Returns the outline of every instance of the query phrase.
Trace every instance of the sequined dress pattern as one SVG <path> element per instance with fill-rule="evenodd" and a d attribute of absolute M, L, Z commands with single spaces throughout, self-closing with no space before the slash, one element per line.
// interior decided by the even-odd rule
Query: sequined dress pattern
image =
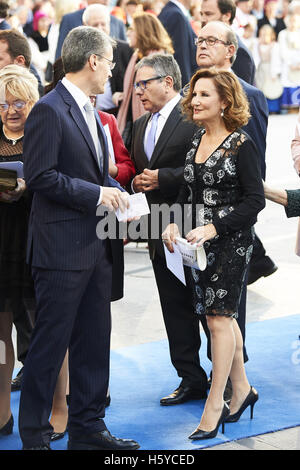
<path fill-rule="evenodd" d="M 187 155 L 184 170 L 184 191 L 187 201 L 190 205 L 193 227 L 209 224 L 234 212 L 242 197 L 242 193 L 237 170 L 237 156 L 243 152 L 243 144 L 248 138 L 246 134 L 238 130 L 230 134 L 222 143 L 207 159 L 204 163 L 195 163 L 195 158 L 200 141 L 206 130 L 202 129 L 195 134 L 191 148 Z M 250 226 L 233 232 L 219 235 L 204 244 L 207 260 L 207 267 L 205 271 L 191 269 L 191 273 L 194 307 L 196 314 L 217 315 L 223 315 L 237 318 L 242 287 L 248 264 L 250 260 L 253 248 L 253 228 Z"/>

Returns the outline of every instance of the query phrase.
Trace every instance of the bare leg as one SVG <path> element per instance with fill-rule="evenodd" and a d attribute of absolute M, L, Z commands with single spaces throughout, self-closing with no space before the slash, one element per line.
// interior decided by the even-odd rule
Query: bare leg
<path fill-rule="evenodd" d="M 235 335 L 236 341 L 236 350 L 234 356 L 230 373 L 230 377 L 232 385 L 233 393 L 232 398 L 230 404 L 230 411 L 232 415 L 237 412 L 240 407 L 248 394 L 250 390 L 250 385 L 247 378 L 244 365 L 243 352 L 243 341 L 240 329 L 236 321 L 237 320 L 233 320 L 233 327 Z"/>
<path fill-rule="evenodd" d="M 50 422 L 54 429 L 54 432 L 61 433 L 65 431 L 67 426 L 68 416 L 68 409 L 66 400 L 66 396 L 68 385 L 68 352 L 67 352 L 64 360 L 58 377 L 53 399 L 52 408 L 52 412 Z"/>
<path fill-rule="evenodd" d="M 207 323 L 210 331 L 211 337 L 212 363 L 212 381 L 211 388 L 205 406 L 198 429 L 205 431 L 210 431 L 215 428 L 220 417 L 224 404 L 223 396 L 228 377 L 230 372 L 236 347 L 236 338 L 233 327 L 233 321 L 231 317 L 219 316 L 207 316 Z"/>
<path fill-rule="evenodd" d="M 12 312 L 0 312 L 0 331 L 1 351 L 4 357 L 3 358 L 1 353 L 0 370 L 0 428 L 4 426 L 8 421 L 11 415 L 10 399 L 11 395 L 11 383 L 15 359 L 12 338 Z"/>

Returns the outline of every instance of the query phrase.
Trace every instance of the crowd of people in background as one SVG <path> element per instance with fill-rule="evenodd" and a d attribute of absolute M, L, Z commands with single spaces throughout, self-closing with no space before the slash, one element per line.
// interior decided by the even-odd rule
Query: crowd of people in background
<path fill-rule="evenodd" d="M 251 52 L 257 69 L 255 78 L 256 86 L 262 90 L 267 99 L 270 113 L 283 113 L 298 109 L 300 85 L 300 0 L 236 0 L 236 14 L 232 26 L 234 30 Z M 63 16 L 84 7 L 86 2 L 78 0 L 13 0 L 5 2 L 1 2 L 0 17 L 4 19 L 8 27 L 16 28 L 28 37 L 33 56 L 33 62 L 39 73 L 43 82 L 51 81 L 52 67 L 55 61 L 57 44 L 60 24 Z M 100 3 L 105 4 L 111 14 L 125 25 L 126 36 L 122 38 L 130 41 L 131 27 L 136 13 L 146 11 L 158 16 L 167 1 L 161 0 L 122 0 L 113 5 L 105 0 Z M 201 8 L 202 0 L 192 0 L 189 10 L 189 21 L 194 32 L 197 36 L 201 28 L 202 20 Z"/>

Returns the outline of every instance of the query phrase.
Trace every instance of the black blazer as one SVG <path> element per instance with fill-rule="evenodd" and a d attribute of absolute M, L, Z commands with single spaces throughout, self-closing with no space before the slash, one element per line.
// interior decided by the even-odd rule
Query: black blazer
<path fill-rule="evenodd" d="M 128 42 L 121 40 L 116 40 L 117 46 L 113 52 L 113 60 L 116 64 L 114 69 L 112 71 L 112 76 L 110 79 L 112 93 L 119 91 L 123 91 L 123 85 L 124 75 L 126 71 L 127 66 L 132 54 L 133 54 L 133 49 L 129 46 Z"/>
<path fill-rule="evenodd" d="M 175 51 L 174 56 L 180 68 L 182 76 L 182 83 L 184 84 L 189 82 L 192 76 L 197 71 L 196 54 L 196 46 L 194 42 L 196 36 L 188 20 L 177 5 L 172 2 L 168 2 L 162 10 L 158 17 L 172 39 L 173 45 Z"/>
<path fill-rule="evenodd" d="M 171 205 L 176 202 L 179 190 L 183 181 L 183 167 L 187 152 L 191 145 L 192 138 L 197 128 L 196 125 L 185 120 L 180 111 L 180 105 L 176 105 L 171 113 L 156 144 L 150 163 L 144 151 L 144 136 L 147 124 L 150 117 L 149 113 L 141 117 L 133 123 L 132 143 L 131 156 L 136 168 L 137 174 L 142 173 L 145 168 L 154 169 L 159 169 L 159 189 L 150 191 L 146 193 L 147 200 L 151 211 L 151 204 L 161 204 L 165 203 Z M 152 260 L 156 252 L 164 257 L 164 253 L 161 240 L 149 240 L 149 252 Z M 160 227 L 160 235 L 165 227 Z"/>
<path fill-rule="evenodd" d="M 238 35 L 236 35 L 238 42 L 238 48 L 236 58 L 232 66 L 232 69 L 238 77 L 242 79 L 253 86 L 254 84 L 256 69 L 254 61 L 250 52 Z"/>
<path fill-rule="evenodd" d="M 249 135 L 255 143 L 259 154 L 261 166 L 261 174 L 263 179 L 265 179 L 266 171 L 265 153 L 266 149 L 266 140 L 268 121 L 268 114 L 269 114 L 267 102 L 265 96 L 260 90 L 241 79 L 239 80 L 247 96 L 250 106 L 251 117 L 247 125 L 242 128 L 249 134 Z"/>
<path fill-rule="evenodd" d="M 57 270 L 75 270 L 88 269 L 95 263 L 102 241 L 97 237 L 96 228 L 100 218 L 95 214 L 99 197 L 99 186 L 112 186 L 124 190 L 108 174 L 108 148 L 104 131 L 99 118 L 98 122 L 98 133 L 103 151 L 103 172 L 100 171 L 93 141 L 83 116 L 76 102 L 60 81 L 56 88 L 39 100 L 32 110 L 26 122 L 23 153 L 24 161 L 24 174 L 27 186 L 33 193 L 33 199 L 28 232 L 28 260 L 35 267 Z"/>
<path fill-rule="evenodd" d="M 56 61 L 61 55 L 61 51 L 64 40 L 69 32 L 74 28 L 82 25 L 82 16 L 85 9 L 81 9 L 71 13 L 64 15 L 61 22 L 59 31 L 59 35 L 55 57 Z M 123 40 L 126 40 L 126 33 L 124 23 L 112 15 L 110 17 L 110 36 L 116 38 Z"/>

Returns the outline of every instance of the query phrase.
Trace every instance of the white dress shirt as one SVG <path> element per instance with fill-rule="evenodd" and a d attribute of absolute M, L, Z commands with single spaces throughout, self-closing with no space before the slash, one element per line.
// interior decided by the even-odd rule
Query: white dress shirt
<path fill-rule="evenodd" d="M 156 144 L 160 135 L 169 116 L 173 110 L 180 100 L 182 95 L 178 94 L 169 101 L 167 103 L 159 112 L 159 116 L 157 124 L 157 129 L 155 137 L 155 144 Z M 151 117 L 148 122 L 147 126 L 146 127 L 144 138 L 144 145 L 146 141 L 148 134 L 150 130 L 152 121 L 152 117 Z"/>
<path fill-rule="evenodd" d="M 166 103 L 163 108 L 159 111 L 160 115 L 158 119 L 156 135 L 155 136 L 155 145 L 165 125 L 168 118 L 175 107 L 179 102 L 181 100 L 181 96 L 178 92 L 171 100 Z M 152 117 L 151 117 L 148 122 L 145 130 L 144 141 L 144 146 L 151 127 Z M 132 181 L 131 185 L 131 189 L 133 193 L 135 192 L 133 186 L 133 182 L 135 181 Z"/>
<path fill-rule="evenodd" d="M 84 107 L 87 102 L 87 101 L 91 99 L 78 87 L 70 81 L 65 77 L 63 77 L 62 82 L 62 83 L 72 96 L 73 98 L 76 102 L 86 122 L 87 122 L 86 112 L 85 111 Z M 98 201 L 97 206 L 101 204 L 102 200 L 102 188 L 103 187 L 99 186 L 99 190 L 100 192 Z"/>

